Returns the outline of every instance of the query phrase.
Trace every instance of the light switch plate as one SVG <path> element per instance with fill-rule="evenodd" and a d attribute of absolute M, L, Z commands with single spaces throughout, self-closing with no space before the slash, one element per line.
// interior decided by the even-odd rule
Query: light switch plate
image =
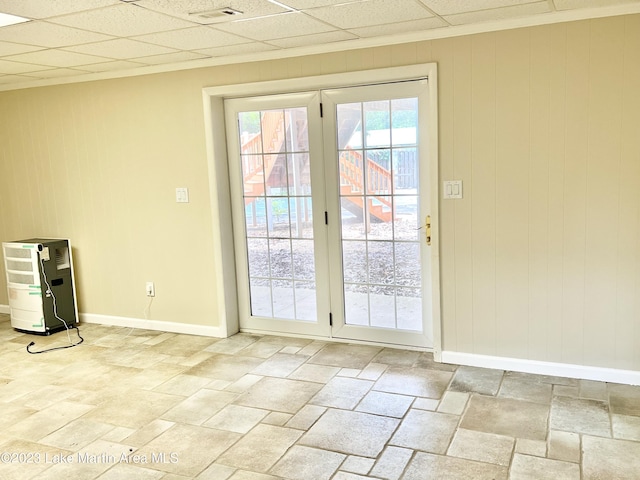
<path fill-rule="evenodd" d="M 188 188 L 184 187 L 178 187 L 180 188 L 176 188 L 176 202 L 179 203 L 189 203 L 189 197 Z"/>
<path fill-rule="evenodd" d="M 459 181 L 443 181 L 443 199 L 459 199 L 463 198 L 462 189 L 462 181 L 458 180 Z"/>

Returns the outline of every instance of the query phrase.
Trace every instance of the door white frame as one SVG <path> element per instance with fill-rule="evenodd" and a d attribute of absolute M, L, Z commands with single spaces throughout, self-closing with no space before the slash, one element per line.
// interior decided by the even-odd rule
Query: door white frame
<path fill-rule="evenodd" d="M 431 251 L 432 273 L 433 350 L 436 361 L 440 360 L 442 351 L 441 324 L 439 239 L 438 107 L 437 65 L 433 63 L 345 73 L 204 88 L 202 93 L 203 98 L 206 146 L 209 174 L 211 211 L 214 228 L 212 242 L 214 259 L 218 267 L 215 272 L 216 283 L 209 290 L 215 298 L 221 336 L 229 336 L 239 331 L 239 319 L 235 269 L 233 252 L 234 244 L 232 228 L 231 204 L 225 128 L 224 99 L 241 97 L 326 89 L 356 85 L 364 85 L 427 78 L 429 90 L 428 128 L 432 230 L 432 246 Z"/>

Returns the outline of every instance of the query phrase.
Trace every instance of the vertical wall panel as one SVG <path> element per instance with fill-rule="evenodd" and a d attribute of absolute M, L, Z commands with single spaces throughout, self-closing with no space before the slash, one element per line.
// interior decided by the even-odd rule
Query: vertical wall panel
<path fill-rule="evenodd" d="M 616 311 L 617 267 L 617 246 L 619 239 L 619 217 L 620 145 L 622 70 L 624 18 L 614 17 L 591 23 L 589 71 L 589 106 L 586 201 L 586 259 L 584 337 L 584 363 L 613 366 L 616 361 L 605 352 L 615 351 L 615 331 L 604 326 L 615 318 Z"/>
<path fill-rule="evenodd" d="M 452 38 L 434 42 L 432 54 L 438 59 L 439 109 L 439 168 L 440 180 L 447 180 L 454 179 L 454 134 L 455 130 L 454 113 L 454 64 L 453 59 L 455 42 Z M 443 349 L 457 350 L 457 331 L 455 269 L 455 202 L 440 200 L 440 226 L 441 292 L 442 299 L 441 304 L 442 317 L 451 320 L 443 322 L 442 327 Z"/>
<path fill-rule="evenodd" d="M 564 185 L 566 153 L 566 91 L 568 87 L 566 80 L 566 51 L 567 29 L 565 24 L 549 28 L 548 35 L 550 46 L 549 68 L 545 73 L 549 82 L 549 153 L 548 166 L 549 170 L 548 187 L 549 196 L 548 201 L 549 210 L 548 227 L 547 293 L 548 297 L 547 318 L 540 320 L 546 323 L 547 351 L 546 357 L 538 359 L 556 362 L 562 362 L 562 351 L 564 312 L 563 306 L 564 246 L 565 227 L 564 222 L 565 209 L 564 205 L 565 197 Z"/>
<path fill-rule="evenodd" d="M 472 140 L 471 108 L 472 82 L 472 39 L 467 36 L 454 39 L 454 54 L 453 58 L 454 68 L 454 110 L 453 115 L 455 128 L 453 146 L 453 179 L 463 181 L 463 198 L 458 200 L 442 200 L 454 204 L 455 242 L 454 246 L 456 258 L 455 266 L 456 318 L 458 348 L 465 351 L 473 351 L 473 300 L 472 249 L 473 242 L 472 227 L 473 183 L 471 172 Z"/>
<path fill-rule="evenodd" d="M 529 208 L 528 203 L 530 147 L 530 124 L 529 113 L 530 77 L 529 66 L 530 44 L 528 31 L 505 31 L 496 34 L 496 296 L 497 354 L 513 358 L 527 353 L 528 343 L 528 280 Z"/>
<path fill-rule="evenodd" d="M 528 205 L 529 228 L 528 263 L 528 308 L 528 355 L 533 358 L 547 359 L 547 332 L 549 328 L 548 297 L 549 274 L 548 269 L 549 241 L 549 141 L 550 133 L 549 111 L 551 52 L 552 46 L 550 33 L 554 27 L 530 29 L 531 38 L 530 61 L 530 143 Z"/>
<path fill-rule="evenodd" d="M 615 321 L 606 325 L 615 332 L 615 344 L 613 348 L 615 355 L 615 366 L 626 369 L 637 369 L 640 362 L 640 275 L 640 137 L 638 133 L 640 122 L 640 96 L 637 89 L 640 84 L 640 16 L 624 17 L 624 24 L 621 29 L 625 36 L 622 48 L 622 79 L 620 103 L 621 117 L 620 121 L 621 135 L 619 180 L 619 196 L 617 252 L 616 267 L 617 268 Z"/>
<path fill-rule="evenodd" d="M 472 46 L 472 84 L 471 101 L 472 123 L 472 162 L 470 178 L 474 182 L 471 200 L 472 255 L 473 313 L 473 352 L 488 355 L 496 355 L 496 222 L 495 218 L 496 202 L 496 62 L 495 54 L 496 39 L 494 34 L 474 35 Z"/>
<path fill-rule="evenodd" d="M 585 300 L 586 216 L 587 160 L 589 144 L 588 128 L 589 108 L 589 52 L 590 22 L 578 22 L 567 25 L 566 62 L 566 107 L 565 130 L 564 223 L 563 270 L 562 362 L 580 364 L 583 360 Z"/>

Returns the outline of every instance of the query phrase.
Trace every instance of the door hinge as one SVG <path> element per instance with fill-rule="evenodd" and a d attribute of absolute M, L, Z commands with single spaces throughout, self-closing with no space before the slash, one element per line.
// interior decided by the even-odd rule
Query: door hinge
<path fill-rule="evenodd" d="M 325 225 L 328 225 L 328 212 L 326 211 L 324 212 L 325 220 Z"/>
<path fill-rule="evenodd" d="M 329 316 L 329 323 L 331 327 L 333 324 L 333 320 L 332 313 L 330 313 Z"/>
<path fill-rule="evenodd" d="M 319 104 L 320 108 L 320 117 L 323 118 L 323 104 L 321 103 Z"/>

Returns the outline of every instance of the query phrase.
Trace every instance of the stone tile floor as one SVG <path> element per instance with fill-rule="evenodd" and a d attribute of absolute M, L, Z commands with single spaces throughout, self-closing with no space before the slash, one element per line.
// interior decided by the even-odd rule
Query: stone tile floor
<path fill-rule="evenodd" d="M 428 353 L 282 337 L 239 334 L 228 340 L 97 325 L 81 325 L 82 346 L 38 355 L 27 354 L 24 346 L 35 340 L 35 350 L 68 343 L 66 332 L 47 337 L 20 334 L 11 329 L 7 314 L 0 317 L 0 479 L 165 479 L 264 480 L 281 478 L 294 480 L 417 479 L 516 479 L 555 480 L 640 479 L 640 387 L 437 364 Z"/>

